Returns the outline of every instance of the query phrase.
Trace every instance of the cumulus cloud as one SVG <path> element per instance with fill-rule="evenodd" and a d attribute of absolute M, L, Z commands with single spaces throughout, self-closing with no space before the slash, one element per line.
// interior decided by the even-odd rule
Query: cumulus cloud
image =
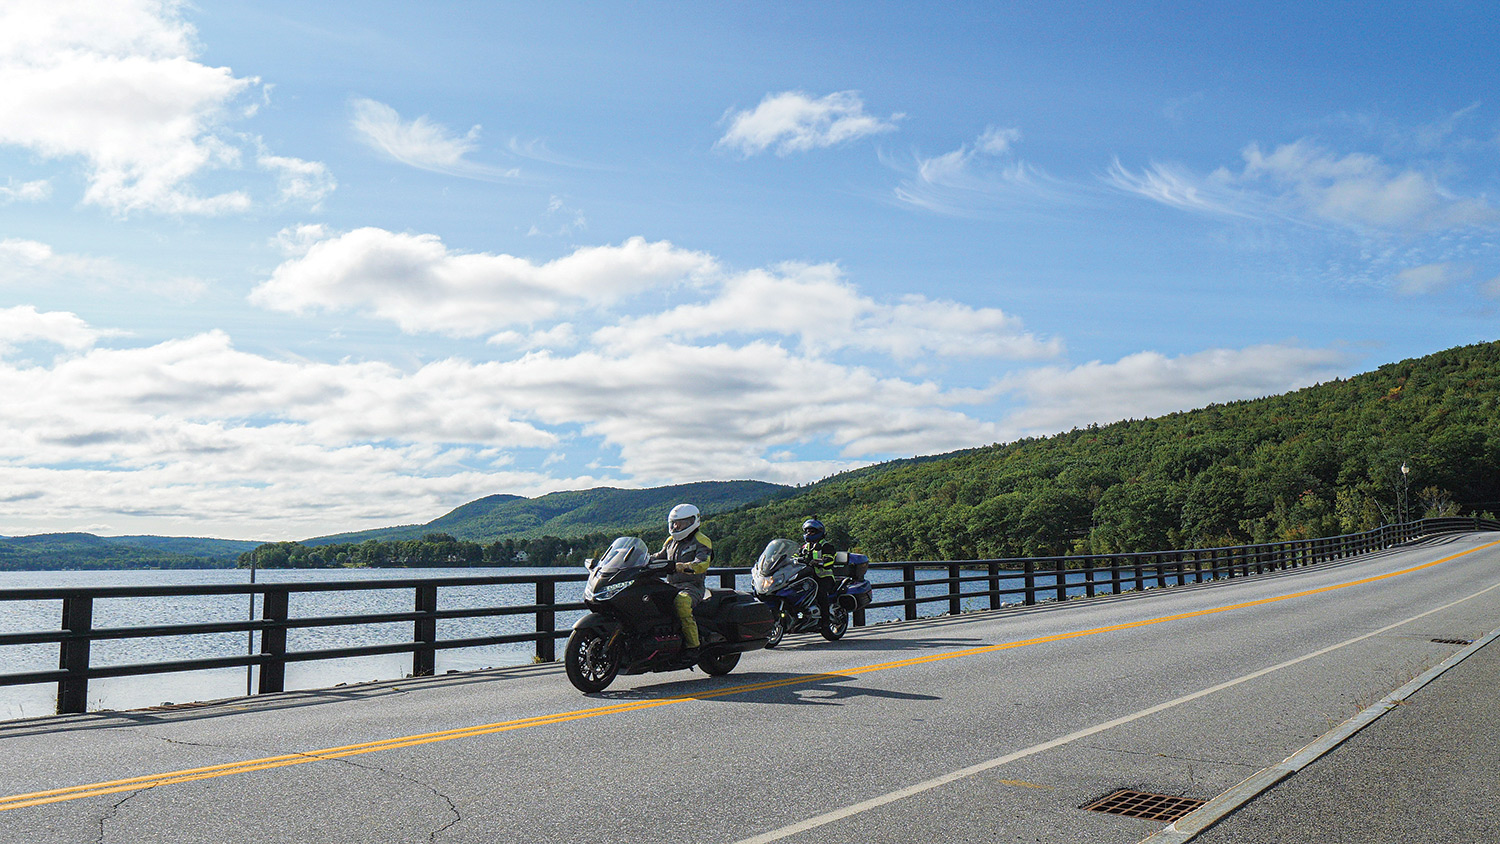
<path fill-rule="evenodd" d="M 1056 357 L 1063 350 L 1060 341 L 1040 339 L 1025 331 L 1019 319 L 994 308 L 974 308 L 954 302 L 909 295 L 894 303 L 880 303 L 859 293 L 835 264 L 812 265 L 789 263 L 771 270 L 750 271 L 728 279 L 710 302 L 676 308 L 599 331 L 600 340 L 632 346 L 650 345 L 661 338 L 694 339 L 732 335 L 772 335 L 796 338 L 803 350 L 820 355 L 847 349 L 880 352 L 904 361 L 934 356 L 942 358 L 999 358 L 1020 360 Z"/>
<path fill-rule="evenodd" d="M 650 288 L 689 282 L 717 271 L 711 256 L 636 237 L 618 246 L 586 247 L 542 265 L 513 255 L 453 252 L 435 235 L 400 234 L 374 228 L 365 228 L 308 243 L 320 231 L 302 229 L 298 235 L 305 252 L 277 267 L 269 280 L 252 290 L 251 301 L 262 306 L 297 313 L 313 310 L 352 310 L 394 322 L 407 332 L 435 332 L 458 336 L 474 336 L 552 318 L 582 308 L 612 302 Z"/>
<path fill-rule="evenodd" d="M 211 169 L 240 167 L 243 151 L 223 128 L 241 95 L 260 84 L 258 79 L 237 77 L 228 67 L 210 67 L 196 61 L 196 31 L 180 17 L 180 4 L 155 0 L 17 0 L 0 5 L 0 143 L 22 147 L 45 159 L 80 159 L 85 162 L 88 184 L 82 200 L 122 215 L 142 211 L 176 214 L 217 214 L 247 209 L 252 200 L 242 189 L 202 197 L 192 186 L 192 179 Z"/>
<path fill-rule="evenodd" d="M 44 522 L 52 510 L 66 510 L 88 524 L 107 523 L 122 531 L 137 517 L 182 524 L 231 524 L 239 537 L 284 538 L 409 519 L 499 490 L 528 493 L 597 485 L 658 484 L 724 476 L 803 480 L 858 465 L 878 454 L 928 452 L 993 440 L 997 428 L 954 409 L 972 396 L 807 357 L 769 344 L 694 346 L 666 342 L 642 349 L 598 348 L 569 356 L 539 351 L 506 361 L 441 360 L 409 371 L 379 362 L 322 363 L 276 359 L 237 350 L 222 331 L 136 348 L 102 349 L 76 317 L 21 311 L 0 318 L 3 336 L 67 341 L 75 352 L 43 367 L 0 362 L 0 392 L 13 397 L 0 421 L 0 495 L 23 503 L 0 514 L 0 533 Z M 619 455 L 619 476 L 561 478 L 513 467 L 513 455 L 530 450 L 547 454 L 576 437 L 597 438 Z M 795 459 L 784 456 L 811 440 L 824 440 L 840 450 L 837 459 Z"/>
<path fill-rule="evenodd" d="M 774 147 L 779 156 L 838 145 L 866 136 L 894 131 L 903 115 L 898 113 L 883 119 L 865 113 L 863 100 L 853 91 L 838 92 L 819 98 L 802 91 L 789 91 L 777 94 L 768 94 L 755 109 L 725 113 L 729 128 L 715 146 L 736 150 L 747 156 L 758 154 Z"/>
<path fill-rule="evenodd" d="M 85 349 L 93 345 L 101 335 L 75 314 L 63 312 L 40 312 L 33 306 L 19 306 L 6 309 L 0 307 L 0 357 L 19 344 L 38 341 L 56 345 L 71 350 Z"/>
<path fill-rule="evenodd" d="M 424 116 L 404 122 L 395 109 L 377 101 L 361 98 L 353 102 L 353 127 L 365 143 L 395 161 L 424 170 L 469 178 L 489 179 L 512 178 L 519 175 L 519 170 L 496 168 L 473 162 L 466 157 L 476 150 L 481 126 L 475 125 L 463 136 L 454 134 L 444 126 L 431 122 Z"/>
<path fill-rule="evenodd" d="M 1212 403 L 1274 395 L 1339 376 L 1349 359 L 1338 349 L 1312 349 L 1289 345 L 1264 345 L 1241 349 L 1214 349 L 1172 358 L 1150 350 L 1130 355 L 1110 364 L 1096 361 L 1074 367 L 1043 367 L 1015 373 L 1002 379 L 998 388 L 1021 399 L 1025 406 L 1005 419 L 1006 427 L 1017 435 L 1050 433 L 1094 422 L 1105 423 L 1130 418 L 1144 418 Z"/>

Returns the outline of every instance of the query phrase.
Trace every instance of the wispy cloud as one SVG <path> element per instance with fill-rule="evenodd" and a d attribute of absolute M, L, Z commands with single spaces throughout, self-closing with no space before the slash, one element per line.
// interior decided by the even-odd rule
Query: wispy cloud
<path fill-rule="evenodd" d="M 915 156 L 910 164 L 881 155 L 889 167 L 912 174 L 894 190 L 899 203 L 950 216 L 973 217 L 1026 208 L 1032 210 L 1066 205 L 1078 201 L 1083 194 L 1077 187 L 1053 178 L 1016 157 L 1015 148 L 1021 137 L 1020 129 L 990 126 L 974 141 L 949 152 L 931 157 Z"/>
<path fill-rule="evenodd" d="M 47 199 L 51 194 L 51 183 L 46 180 L 36 180 L 22 183 L 18 185 L 11 180 L 7 180 L 6 184 L 0 186 L 0 204 L 18 201 L 41 201 Z"/>
<path fill-rule="evenodd" d="M 1430 294 L 1447 288 L 1456 283 L 1467 280 L 1473 273 L 1473 267 L 1446 262 L 1442 262 L 1405 269 L 1397 274 L 1397 289 L 1399 293 L 1409 296 Z"/>
<path fill-rule="evenodd" d="M 1353 153 L 1341 155 L 1307 139 L 1266 150 L 1256 143 L 1244 147 L 1240 171 L 1221 168 L 1206 176 L 1193 174 L 1185 168 L 1154 164 L 1136 174 L 1115 161 L 1105 179 L 1112 187 L 1167 205 L 1190 211 L 1243 216 L 1279 216 L 1373 234 L 1418 235 L 1467 227 L 1493 228 L 1500 224 L 1500 211 L 1484 198 L 1462 197 L 1442 186 L 1435 175 L 1412 167 L 1397 167 L 1371 154 Z"/>
<path fill-rule="evenodd" d="M 443 125 L 431 122 L 424 116 L 405 122 L 394 108 L 374 100 L 361 98 L 353 102 L 353 127 L 365 143 L 396 161 L 416 168 L 460 177 L 487 180 L 515 178 L 520 170 L 499 168 L 470 161 L 467 157 L 478 149 L 477 141 L 481 127 L 475 124 L 465 135 L 457 135 Z"/>
<path fill-rule="evenodd" d="M 862 137 L 894 131 L 904 115 L 898 113 L 882 119 L 865 113 L 863 101 L 855 90 L 838 92 L 819 98 L 802 91 L 788 91 L 777 94 L 768 94 L 754 110 L 729 111 L 724 117 L 730 128 L 715 146 L 736 150 L 748 157 L 773 148 L 780 156 L 839 145 Z"/>

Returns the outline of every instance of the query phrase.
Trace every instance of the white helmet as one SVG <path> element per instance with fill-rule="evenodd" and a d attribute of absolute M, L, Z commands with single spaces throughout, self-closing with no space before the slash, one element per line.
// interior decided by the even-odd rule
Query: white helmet
<path fill-rule="evenodd" d="M 681 540 L 692 534 L 700 526 L 700 516 L 698 508 L 690 504 L 683 503 L 675 506 L 670 512 L 668 522 L 670 537 L 675 540 Z"/>

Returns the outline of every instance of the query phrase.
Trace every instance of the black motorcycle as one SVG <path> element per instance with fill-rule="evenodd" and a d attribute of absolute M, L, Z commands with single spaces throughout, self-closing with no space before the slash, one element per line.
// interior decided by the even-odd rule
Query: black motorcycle
<path fill-rule="evenodd" d="M 787 539 L 774 539 L 769 543 L 752 568 L 751 581 L 755 596 L 771 608 L 776 618 L 765 647 L 776 648 L 786 634 L 816 630 L 828 640 L 837 641 L 847 632 L 851 612 L 871 603 L 872 585 L 864 576 L 869 563 L 865 555 L 840 552 L 835 557 L 836 568 L 850 572 L 850 576 L 835 577 L 826 618 L 818 606 L 816 573 L 808 560 L 801 555 L 799 545 Z"/>
<path fill-rule="evenodd" d="M 564 661 L 570 683 L 585 693 L 601 692 L 619 675 L 678 670 L 696 666 L 712 676 L 727 674 L 737 665 L 741 653 L 764 648 L 774 623 L 770 609 L 752 596 L 732 590 L 713 590 L 694 610 L 702 645 L 695 653 L 685 652 L 674 603 L 679 590 L 662 579 L 675 569 L 671 561 L 653 561 L 643 540 L 632 537 L 617 538 L 599 562 L 589 564 L 590 574 L 582 597 L 591 611 L 575 623 L 566 646 Z"/>

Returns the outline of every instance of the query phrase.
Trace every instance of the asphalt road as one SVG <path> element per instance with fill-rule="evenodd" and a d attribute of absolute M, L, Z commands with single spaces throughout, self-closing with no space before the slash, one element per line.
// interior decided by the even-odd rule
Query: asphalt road
<path fill-rule="evenodd" d="M 1165 824 L 1080 810 L 1079 806 L 1121 788 L 1207 800 L 1289 755 L 1463 648 L 1433 639 L 1477 639 L 1500 626 L 1500 544 L 1494 534 L 1451 537 L 1313 569 L 1124 596 L 856 630 L 838 644 L 798 635 L 777 650 L 748 654 L 734 673 L 718 679 L 687 672 L 621 678 L 602 695 L 580 696 L 556 666 L 527 667 L 236 700 L 176 711 L 107 713 L 0 723 L 0 842 L 135 844 L 158 842 L 732 842 L 1140 842 Z"/>

